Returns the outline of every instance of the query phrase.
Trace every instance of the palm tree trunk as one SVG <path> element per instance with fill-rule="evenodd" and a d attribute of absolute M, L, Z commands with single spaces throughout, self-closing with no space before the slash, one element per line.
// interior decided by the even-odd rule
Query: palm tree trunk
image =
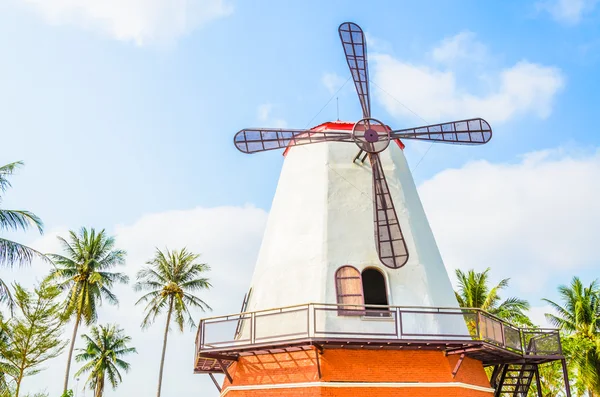
<path fill-rule="evenodd" d="M 95 397 L 102 397 L 103 393 L 104 385 L 104 376 L 101 376 L 97 381 L 95 393 Z"/>
<path fill-rule="evenodd" d="M 164 333 L 162 353 L 159 373 L 158 386 L 157 397 L 161 397 L 161 392 L 163 372 L 165 356 L 167 341 L 168 333 L 173 306 L 173 297 L 171 296 L 170 298 L 168 315 Z"/>
<path fill-rule="evenodd" d="M 69 379 L 71 361 L 76 337 L 77 334 L 80 321 L 80 314 L 78 314 L 76 318 L 76 321 L 74 327 L 69 351 L 67 364 L 65 377 L 64 382 L 64 387 L 63 394 L 67 392 Z"/>

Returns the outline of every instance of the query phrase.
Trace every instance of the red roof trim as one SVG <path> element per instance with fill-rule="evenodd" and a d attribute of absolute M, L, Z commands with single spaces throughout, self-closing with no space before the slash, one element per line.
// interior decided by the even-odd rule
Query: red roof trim
<path fill-rule="evenodd" d="M 331 122 L 326 122 L 311 128 L 309 131 L 321 132 L 329 130 L 344 131 L 352 131 L 354 127 L 355 123 L 351 122 L 341 121 L 329 121 Z M 405 146 L 399 139 L 395 139 L 396 144 L 403 150 Z M 286 156 L 290 147 L 289 145 L 283 152 L 283 156 Z"/>

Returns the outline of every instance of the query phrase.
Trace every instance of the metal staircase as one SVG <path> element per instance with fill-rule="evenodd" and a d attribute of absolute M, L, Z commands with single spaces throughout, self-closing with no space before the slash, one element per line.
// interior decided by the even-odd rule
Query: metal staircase
<path fill-rule="evenodd" d="M 537 369 L 537 365 L 533 364 L 502 364 L 497 366 L 496 366 L 492 375 L 492 386 L 495 390 L 494 397 L 508 396 L 519 397 L 527 397 L 529 390 Z"/>

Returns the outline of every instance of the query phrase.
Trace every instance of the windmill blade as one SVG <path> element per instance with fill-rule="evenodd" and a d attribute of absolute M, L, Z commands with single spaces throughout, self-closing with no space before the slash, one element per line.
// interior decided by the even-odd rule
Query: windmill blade
<path fill-rule="evenodd" d="M 399 224 L 398 219 L 379 156 L 377 153 L 369 155 L 372 168 L 373 179 L 375 242 L 379 257 L 382 263 L 386 266 L 394 269 L 399 268 L 406 264 L 409 256 L 405 240 Z"/>
<path fill-rule="evenodd" d="M 492 138 L 492 130 L 489 124 L 484 120 L 480 118 L 471 119 L 407 129 L 391 131 L 390 135 L 391 139 L 409 139 L 438 142 L 454 144 L 485 144 Z"/>
<path fill-rule="evenodd" d="M 237 149 L 244 153 L 253 153 L 284 148 L 291 146 L 303 145 L 331 141 L 340 141 L 353 142 L 351 134 L 347 131 L 319 131 L 296 129 L 277 129 L 259 128 L 257 129 L 244 129 L 238 132 L 234 138 L 234 143 Z"/>
<path fill-rule="evenodd" d="M 356 23 L 346 22 L 340 25 L 338 30 L 346 57 L 362 108 L 364 118 L 370 117 L 370 105 L 369 82 L 366 41 L 365 36 L 362 30 Z"/>

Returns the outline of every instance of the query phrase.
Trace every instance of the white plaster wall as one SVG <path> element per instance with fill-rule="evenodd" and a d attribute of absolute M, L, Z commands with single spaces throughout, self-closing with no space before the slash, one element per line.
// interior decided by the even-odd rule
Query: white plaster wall
<path fill-rule="evenodd" d="M 366 160 L 364 166 L 351 162 L 359 149 L 352 143 L 322 143 L 308 146 L 290 148 L 286 158 L 274 199 L 252 281 L 252 292 L 247 311 L 253 311 L 306 303 L 336 303 L 335 272 L 340 266 L 350 264 L 361 270 L 367 267 L 376 267 L 385 274 L 388 285 L 390 305 L 417 306 L 458 307 L 449 279 L 419 198 L 403 152 L 393 143 L 380 155 L 410 256 L 406 265 L 399 269 L 389 269 L 380 263 L 375 247 L 373 225 L 372 180 L 370 163 Z M 413 316 L 406 325 L 416 329 L 445 333 L 464 326 L 464 321 L 458 318 L 445 320 L 424 316 Z M 327 326 L 334 330 L 344 330 L 357 318 L 347 318 L 348 324 L 342 324 L 340 316 L 327 316 Z M 372 320 L 365 320 L 359 328 L 372 324 L 372 329 L 383 329 L 389 326 Z M 273 331 L 286 326 L 277 322 L 276 315 L 272 322 Z"/>

